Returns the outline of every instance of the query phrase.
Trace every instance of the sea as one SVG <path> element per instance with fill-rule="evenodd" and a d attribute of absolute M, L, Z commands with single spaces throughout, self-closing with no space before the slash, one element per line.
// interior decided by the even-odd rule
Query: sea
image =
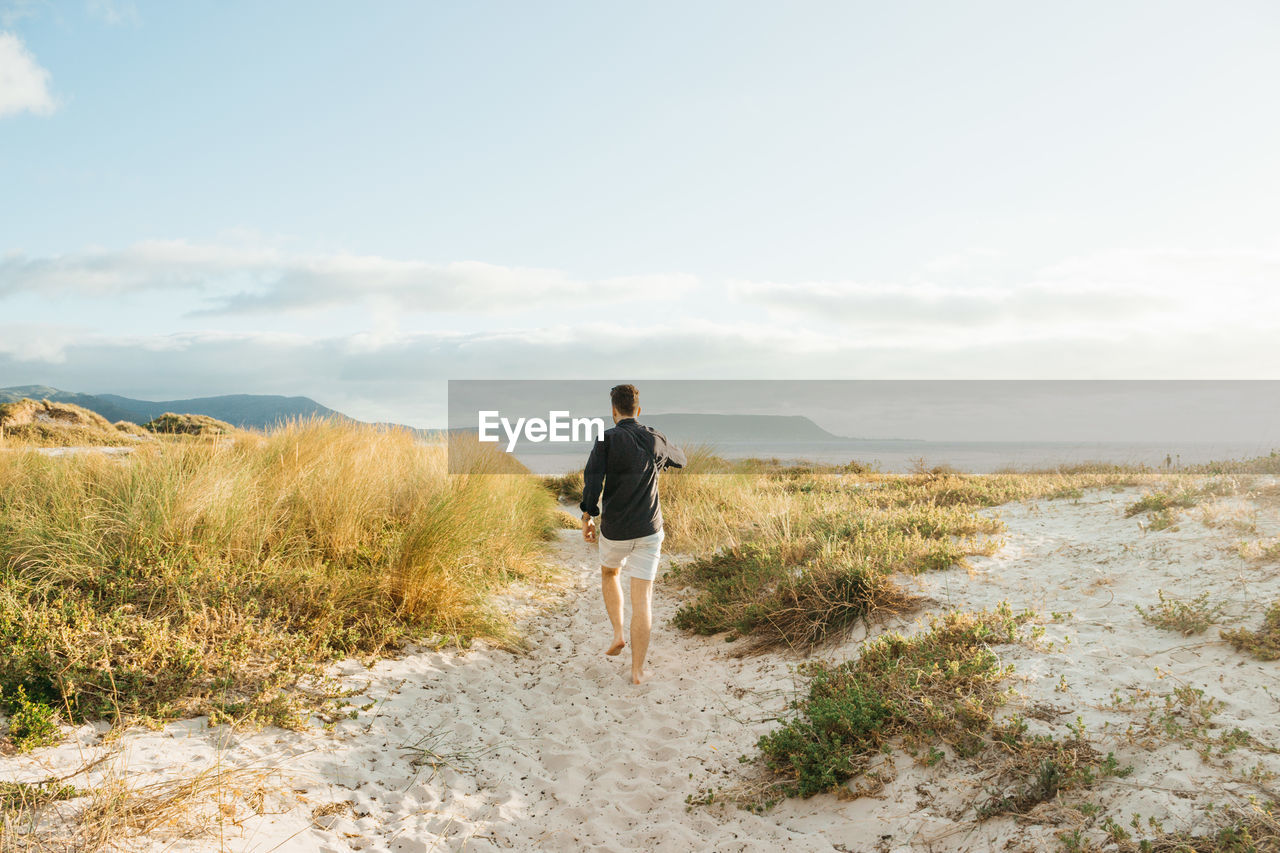
<path fill-rule="evenodd" d="M 1062 442 L 864 440 L 772 443 L 721 443 L 706 449 L 727 459 L 763 458 L 798 464 L 805 462 L 840 464 L 856 461 L 888 473 L 909 472 L 921 464 L 928 468 L 943 465 L 969 473 L 989 473 L 1006 469 L 1023 470 L 1093 462 L 1148 466 L 1156 468 L 1252 458 L 1280 451 L 1280 444 L 1250 442 Z M 590 446 L 568 450 L 565 445 L 526 445 L 513 454 L 535 474 L 562 474 L 584 467 Z"/>

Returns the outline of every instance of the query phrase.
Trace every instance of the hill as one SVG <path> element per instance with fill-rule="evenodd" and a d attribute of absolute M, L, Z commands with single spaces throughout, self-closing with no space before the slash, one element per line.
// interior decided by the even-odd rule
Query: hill
<path fill-rule="evenodd" d="M 807 417 L 801 415 L 719 414 L 692 413 L 642 414 L 639 421 L 660 431 L 677 444 L 769 443 L 844 441 L 849 439 L 829 432 Z M 522 442 L 522 450 L 534 452 L 555 450 L 557 445 Z M 447 432 L 458 434 L 473 434 L 477 432 L 476 427 L 454 427 Z M 604 426 L 608 427 L 612 424 L 606 418 Z"/>
<path fill-rule="evenodd" d="M 0 388 L 0 404 L 11 403 L 26 399 L 37 401 L 46 400 L 74 405 L 96 413 L 110 421 L 128 421 L 138 423 L 144 422 L 150 418 L 139 418 L 137 412 L 125 407 L 121 407 L 98 396 L 66 391 L 43 385 L 27 385 Z"/>
<path fill-rule="evenodd" d="M 762 415 L 682 413 L 641 415 L 640 421 L 660 431 L 677 443 L 760 442 L 802 442 L 843 440 L 842 436 L 832 434 L 807 417 L 800 415 Z"/>
<path fill-rule="evenodd" d="M 288 397 L 277 395 L 256 395 L 244 394 L 160 401 L 146 401 L 110 394 L 94 395 L 106 404 L 129 410 L 138 416 L 132 419 L 141 424 L 167 413 L 203 415 L 244 428 L 263 429 L 289 419 L 315 415 L 345 418 L 342 414 L 306 397 Z"/>
<path fill-rule="evenodd" d="M 25 398 L 72 404 L 96 413 L 111 421 L 126 421 L 142 424 L 168 413 L 202 415 L 243 428 L 263 429 L 288 419 L 313 415 L 333 416 L 343 420 L 347 417 L 306 397 L 288 397 L 276 395 L 230 395 L 176 400 L 148 401 L 111 394 L 94 395 L 67 391 L 40 385 L 27 385 L 0 389 L 0 403 L 14 402 Z"/>

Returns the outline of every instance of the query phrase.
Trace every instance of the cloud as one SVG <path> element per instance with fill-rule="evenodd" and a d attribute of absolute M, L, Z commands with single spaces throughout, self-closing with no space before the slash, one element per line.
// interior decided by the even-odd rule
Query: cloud
<path fill-rule="evenodd" d="M 1159 329 L 1168 334 L 1194 332 L 1214 324 L 1274 329 L 1280 322 L 1280 293 L 1272 284 L 1280 278 L 1280 254 L 1263 252 L 1122 251 L 1074 258 L 1044 268 L 1020 280 L 1005 272 L 1002 280 L 983 284 L 955 283 L 945 278 L 919 283 L 733 281 L 729 291 L 739 302 L 764 308 L 776 315 L 802 319 L 819 326 L 840 325 L 852 334 L 902 340 L 926 340 L 944 337 L 1008 341 L 1034 341 L 1046 336 L 1125 339 L 1140 331 Z"/>
<path fill-rule="evenodd" d="M 125 23 L 136 23 L 139 19 L 137 8 L 131 0 L 87 0 L 86 7 L 89 15 L 111 25 L 117 25 Z"/>
<path fill-rule="evenodd" d="M 358 333 L 319 338 L 296 334 L 200 332 L 171 335 L 108 335 L 51 327 L 21 333 L 21 327 L 0 330 L 0 372 L 5 384 L 47 384 L 73 391 L 108 392 L 157 399 L 236 393 L 301 394 L 360 418 L 428 426 L 441 424 L 447 379 L 590 379 L 624 376 L 640 380 L 666 378 L 769 379 L 863 378 L 898 379 L 1272 378 L 1280 372 L 1280 357 L 1271 332 L 1209 327 L 1174 337 L 1155 329 L 1139 329 L 1129 338 L 1048 337 L 1027 342 L 986 341 L 918 346 L 769 324 L 728 324 L 688 319 L 671 324 L 639 325 L 596 323 L 468 334 L 443 331 L 372 336 Z"/>
<path fill-rule="evenodd" d="M 79 391 L 113 392 L 153 399 L 227 393 L 304 394 L 357 417 L 429 425 L 439 423 L 447 378 L 853 378 L 908 379 L 1272 378 L 1280 374 L 1280 296 L 1268 285 L 1280 278 L 1280 257 L 1263 252 L 1121 252 L 1069 259 L 1014 281 L 947 283 L 733 282 L 728 305 L 721 284 L 681 275 L 591 280 L 557 271 L 469 262 L 438 264 L 359 255 L 298 253 L 251 241 L 244 245 L 151 241 L 120 250 L 91 250 L 37 259 L 17 254 L 0 257 L 0 298 L 26 293 L 25 306 L 48 299 L 48 311 L 0 330 L 0 384 L 42 383 Z M 152 333 L 203 325 L 158 314 L 134 323 L 132 312 L 115 323 L 110 311 L 135 312 L 137 303 L 210 306 L 220 313 L 241 313 L 229 330 Z M 607 312 L 567 310 L 632 293 L 638 284 L 681 292 L 677 297 Z M 100 298 L 93 328 L 58 327 L 59 295 Z M 290 311 L 367 302 L 380 310 L 331 312 L 316 324 L 310 315 L 285 320 Z M 114 300 L 116 294 L 175 289 L 178 299 Z M 449 316 L 448 312 L 497 312 L 516 309 L 532 311 L 499 319 Z M 380 322 L 420 311 L 413 322 Z"/>
<path fill-rule="evenodd" d="M 0 357 L 5 357 L 13 363 L 37 363 L 56 364 L 65 361 L 67 348 L 84 339 L 89 330 L 46 324 L 25 323 L 20 325 L 0 325 Z"/>
<path fill-rule="evenodd" d="M 51 114 L 57 107 L 49 89 L 49 72 L 39 65 L 34 57 L 15 34 L 0 31 L 0 117 L 28 112 L 41 115 Z"/>
<path fill-rule="evenodd" d="M 35 17 L 42 7 L 48 4 L 49 0 L 0 0 L 0 25 L 9 27 L 26 18 Z"/>
<path fill-rule="evenodd" d="M 102 296 L 141 291 L 172 290 L 205 294 L 207 305 L 192 312 L 201 315 L 251 315 L 369 303 L 411 312 L 473 311 L 487 313 L 522 310 L 535 303 L 564 304 L 587 297 L 600 300 L 623 299 L 640 288 L 649 293 L 672 293 L 698 284 L 694 276 L 657 274 L 591 280 L 575 278 L 557 270 L 507 266 L 470 261 L 439 264 L 355 254 L 296 254 L 270 247 L 196 244 L 185 241 L 145 241 L 121 250 L 93 249 L 47 257 L 30 257 L 16 252 L 0 259 L 0 297 L 23 292 L 55 292 Z"/>
<path fill-rule="evenodd" d="M 954 288 L 933 284 L 874 284 L 854 282 L 732 282 L 731 289 L 739 299 L 772 308 L 860 326 L 912 327 L 916 329 L 944 327 L 973 328 L 1029 321 L 1039 326 L 1131 315 L 1160 308 L 1168 300 L 1160 294 L 1119 291 L 1090 286 L 1065 290 L 1034 283 L 1013 288 L 980 287 Z"/>

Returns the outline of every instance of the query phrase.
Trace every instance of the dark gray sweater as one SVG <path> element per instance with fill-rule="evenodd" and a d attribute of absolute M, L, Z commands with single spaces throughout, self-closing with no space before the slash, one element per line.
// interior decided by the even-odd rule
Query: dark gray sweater
<path fill-rule="evenodd" d="M 583 498 L 580 507 L 583 512 L 593 516 L 601 515 L 600 534 L 607 539 L 626 540 L 655 534 L 663 528 L 658 489 L 658 473 L 665 467 L 682 468 L 686 463 L 686 457 L 680 448 L 669 443 L 663 434 L 637 422 L 635 418 L 625 418 L 603 433 L 603 437 L 595 443 L 584 470 Z M 603 514 L 598 504 L 603 489 Z"/>

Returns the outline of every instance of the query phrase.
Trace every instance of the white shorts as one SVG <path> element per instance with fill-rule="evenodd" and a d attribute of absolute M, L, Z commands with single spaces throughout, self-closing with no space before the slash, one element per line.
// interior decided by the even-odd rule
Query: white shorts
<path fill-rule="evenodd" d="M 664 532 L 660 529 L 656 534 L 627 540 L 610 540 L 601 535 L 598 538 L 600 562 L 603 567 L 624 569 L 626 575 L 633 578 L 652 581 L 656 578 Z"/>

